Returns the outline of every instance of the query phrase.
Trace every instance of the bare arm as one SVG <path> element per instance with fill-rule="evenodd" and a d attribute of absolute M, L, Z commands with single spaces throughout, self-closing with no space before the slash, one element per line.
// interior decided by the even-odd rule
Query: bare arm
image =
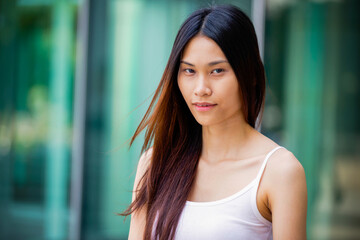
<path fill-rule="evenodd" d="M 271 183 L 268 196 L 269 202 L 269 207 L 272 213 L 273 235 L 273 239 L 279 240 L 286 239 L 301 240 L 306 239 L 306 226 L 307 204 L 307 189 L 304 169 L 300 163 L 291 152 L 286 151 L 286 152 L 280 155 L 272 164 L 272 168 L 269 172 Z"/>
<path fill-rule="evenodd" d="M 132 212 L 130 226 L 129 235 L 128 239 L 131 240 L 138 240 L 143 239 L 144 232 L 146 219 L 146 208 L 144 207 L 139 211 Z M 148 167 L 150 161 L 151 155 L 151 149 L 150 149 L 142 155 L 139 161 L 133 189 L 132 201 L 134 201 L 136 196 L 136 190 L 139 182 Z"/>

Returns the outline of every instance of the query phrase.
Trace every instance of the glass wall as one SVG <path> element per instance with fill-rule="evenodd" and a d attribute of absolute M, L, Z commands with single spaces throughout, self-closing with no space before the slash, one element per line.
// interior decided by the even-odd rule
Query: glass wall
<path fill-rule="evenodd" d="M 305 168 L 309 195 L 308 222 L 308 235 L 310 239 L 360 239 L 360 179 L 358 175 L 360 168 L 360 107 L 360 18 L 358 13 L 360 9 L 360 2 L 355 0 L 337 1 L 281 1 L 269 0 L 267 7 L 266 20 L 265 63 L 269 86 L 263 130 L 266 134 L 279 141 L 296 155 Z"/>
<path fill-rule="evenodd" d="M 72 137 L 72 119 L 76 26 L 76 19 L 77 7 L 75 3 L 67 1 L 22 1 L 0 1 L 0 71 L 1 75 L 0 86 L 0 211 L 1 218 L 0 225 L 0 239 L 66 239 L 68 228 L 69 171 L 71 159 Z"/>

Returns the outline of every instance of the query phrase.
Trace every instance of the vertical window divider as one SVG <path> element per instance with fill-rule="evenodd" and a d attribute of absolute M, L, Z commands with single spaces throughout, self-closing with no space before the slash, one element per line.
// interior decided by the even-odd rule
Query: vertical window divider
<path fill-rule="evenodd" d="M 89 22 L 89 0 L 84 0 L 79 3 L 79 12 L 77 24 L 76 62 L 76 66 L 74 96 L 73 133 L 72 153 L 71 170 L 70 202 L 69 235 L 69 240 L 76 240 L 80 239 L 81 235 L 82 198 L 83 192 L 83 179 L 84 157 L 85 120 L 86 108 L 87 71 L 88 61 L 87 62 L 88 50 Z"/>
<path fill-rule="evenodd" d="M 266 0 L 253 0 L 251 6 L 251 17 L 256 33 L 258 41 L 259 49 L 261 58 L 264 63 L 264 48 L 265 28 L 265 16 L 266 4 Z M 259 124 L 260 119 L 261 121 L 262 114 L 263 113 L 261 113 L 256 120 L 256 122 L 255 126 L 257 126 L 257 129 L 260 133 L 261 129 L 261 124 Z"/>

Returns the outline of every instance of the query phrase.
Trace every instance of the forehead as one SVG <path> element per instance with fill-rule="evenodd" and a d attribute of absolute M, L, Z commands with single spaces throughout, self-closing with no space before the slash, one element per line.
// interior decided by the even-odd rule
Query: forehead
<path fill-rule="evenodd" d="M 227 60 L 224 54 L 221 49 L 217 44 L 216 42 L 209 38 L 205 36 L 199 35 L 197 35 L 189 41 L 185 47 L 183 53 L 181 61 L 182 60 L 187 61 L 191 63 L 207 63 L 216 60 Z"/>

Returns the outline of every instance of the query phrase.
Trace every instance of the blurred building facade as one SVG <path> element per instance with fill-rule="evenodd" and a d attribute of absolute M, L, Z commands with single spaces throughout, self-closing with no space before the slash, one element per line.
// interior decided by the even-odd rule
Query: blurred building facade
<path fill-rule="evenodd" d="M 128 150 L 128 141 L 144 113 L 163 71 L 177 31 L 184 19 L 197 8 L 209 5 L 208 1 L 122 0 L 0 0 L 0 239 L 127 239 L 129 220 L 116 215 L 130 203 L 132 186 L 142 141 L 141 137 Z M 309 194 L 308 239 L 360 239 L 360 178 L 358 174 L 360 168 L 360 64 L 360 2 L 355 0 L 320 1 L 272 0 L 266 1 L 250 0 L 214 2 L 238 5 L 252 18 L 256 26 L 263 52 L 268 84 L 262 132 L 294 153 L 305 168 Z"/>

